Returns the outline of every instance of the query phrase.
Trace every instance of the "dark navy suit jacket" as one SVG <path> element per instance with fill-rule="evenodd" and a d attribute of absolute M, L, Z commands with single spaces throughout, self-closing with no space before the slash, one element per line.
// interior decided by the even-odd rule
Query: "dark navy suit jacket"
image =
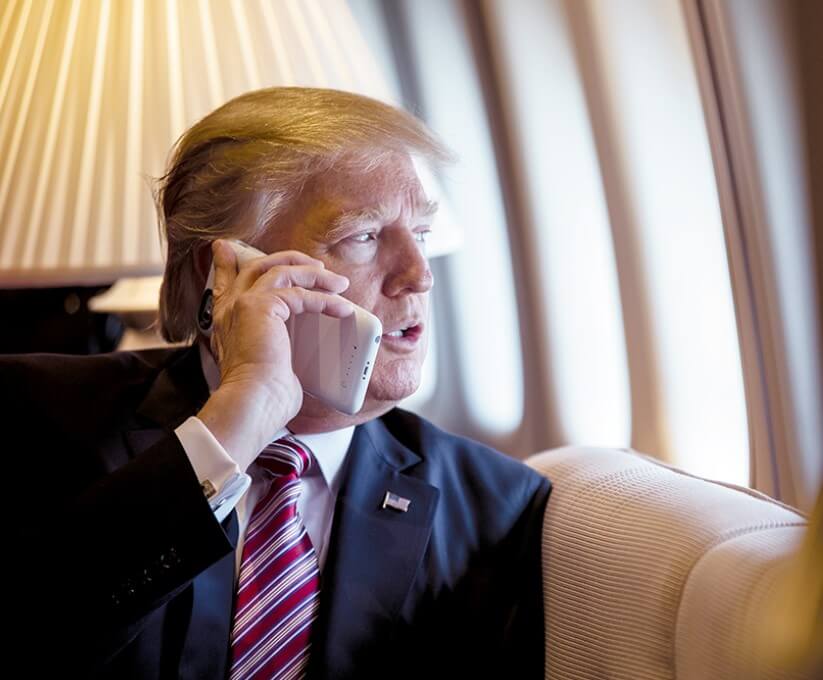
<path fill-rule="evenodd" d="M 77 357 L 58 355 L 0 356 L 0 415 L 4 422 L 4 489 L 11 493 L 6 514 L 15 579 L 9 596 L 13 654 L 28 677 L 161 678 L 227 678 L 229 640 L 234 602 L 235 550 L 238 528 L 234 510 L 221 524 L 215 518 L 173 429 L 202 406 L 208 396 L 196 349 L 183 348 Z M 525 465 L 477 443 L 445 433 L 419 417 L 395 408 L 383 417 L 356 428 L 345 464 L 321 586 L 321 605 L 309 668 L 310 678 L 359 678 L 468 677 L 543 678 L 544 669 L 544 624 L 541 581 L 541 528 L 551 483 Z M 407 513 L 381 507 L 386 490 L 412 500 Z"/>

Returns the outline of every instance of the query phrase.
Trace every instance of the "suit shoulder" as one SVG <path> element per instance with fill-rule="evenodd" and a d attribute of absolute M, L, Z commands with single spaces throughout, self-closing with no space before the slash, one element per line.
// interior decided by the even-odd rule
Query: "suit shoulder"
<path fill-rule="evenodd" d="M 90 420 L 96 420 L 117 403 L 136 398 L 155 375 L 178 355 L 180 348 L 161 348 L 141 351 L 122 351 L 93 355 L 76 355 L 41 353 L 0 355 L 0 373 L 3 377 L 0 395 L 3 413 L 17 415 L 25 422 L 27 418 L 38 421 L 38 413 L 58 414 L 62 412 L 77 414 L 79 409 L 87 408 Z"/>
<path fill-rule="evenodd" d="M 18 386 L 14 382 L 35 385 L 46 384 L 52 386 L 61 384 L 76 385 L 95 383 L 109 383 L 129 378 L 139 380 L 156 373 L 178 352 L 180 348 L 157 348 L 148 350 L 130 351 L 120 351 L 91 355 L 79 355 L 48 353 L 12 354 L 0 356 L 0 372 L 4 377 L 5 387 Z"/>

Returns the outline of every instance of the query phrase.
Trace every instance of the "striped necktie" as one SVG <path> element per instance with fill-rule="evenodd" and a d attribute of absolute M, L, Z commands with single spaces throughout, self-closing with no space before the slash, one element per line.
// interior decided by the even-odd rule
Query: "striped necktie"
<path fill-rule="evenodd" d="M 263 679 L 294 680 L 305 676 L 309 653 L 312 624 L 316 618 L 319 600 L 319 573 L 317 556 L 296 508 L 301 488 L 300 476 L 311 466 L 312 458 L 310 450 L 296 438 L 287 436 L 267 446 L 257 459 L 258 464 L 273 475 L 271 487 L 255 506 L 247 528 L 241 563 L 231 645 L 230 680 Z"/>

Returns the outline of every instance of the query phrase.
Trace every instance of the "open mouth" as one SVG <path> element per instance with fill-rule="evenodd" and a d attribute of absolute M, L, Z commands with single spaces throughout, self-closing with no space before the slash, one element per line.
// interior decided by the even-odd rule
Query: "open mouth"
<path fill-rule="evenodd" d="M 422 334 L 422 325 L 417 324 L 411 326 L 388 332 L 383 335 L 384 339 L 393 339 L 400 340 L 400 339 L 412 342 L 417 340 Z"/>

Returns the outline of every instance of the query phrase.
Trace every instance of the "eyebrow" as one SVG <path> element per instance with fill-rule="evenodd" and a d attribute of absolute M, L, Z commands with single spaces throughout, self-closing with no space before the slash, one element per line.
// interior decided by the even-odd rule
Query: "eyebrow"
<path fill-rule="evenodd" d="M 391 218 L 388 211 L 382 207 L 376 208 L 366 208 L 344 212 L 338 215 L 330 221 L 329 226 L 325 233 L 326 238 L 333 240 L 339 236 L 345 235 L 358 225 L 364 222 L 388 222 Z M 433 216 L 437 211 L 440 205 L 435 201 L 427 201 L 416 206 L 414 210 L 414 218 L 419 219 Z"/>

